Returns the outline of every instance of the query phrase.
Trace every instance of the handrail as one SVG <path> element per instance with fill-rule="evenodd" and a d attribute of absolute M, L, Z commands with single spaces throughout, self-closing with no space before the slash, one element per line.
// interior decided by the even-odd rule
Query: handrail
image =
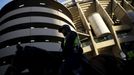
<path fill-rule="evenodd" d="M 129 10 L 133 10 L 134 12 L 134 7 L 129 3 L 125 0 L 124 0 L 124 4 L 126 5 L 123 5 L 127 7 L 124 9 Z"/>
<path fill-rule="evenodd" d="M 97 3 L 97 7 L 98 11 L 105 20 L 107 23 L 110 29 L 114 39 L 114 41 L 119 51 L 119 54 L 122 50 L 122 49 L 119 41 L 115 30 L 113 27 L 114 23 L 106 11 L 99 2 L 98 0 L 95 2 Z M 119 57 L 120 57 L 120 56 L 119 55 Z"/>
<path fill-rule="evenodd" d="M 88 37 L 90 38 L 93 45 L 92 48 L 93 46 L 93 50 L 94 50 L 96 55 L 99 55 L 99 53 L 97 49 L 96 44 L 93 37 L 91 30 L 90 25 L 87 20 L 84 14 L 84 13 L 81 8 L 77 0 L 75 0 L 76 4 L 77 5 L 80 17 L 82 20 L 84 26 L 87 30 L 90 36 Z"/>

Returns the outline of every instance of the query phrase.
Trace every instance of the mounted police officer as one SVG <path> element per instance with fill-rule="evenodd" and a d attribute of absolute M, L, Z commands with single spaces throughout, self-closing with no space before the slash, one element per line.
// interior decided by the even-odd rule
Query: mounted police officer
<path fill-rule="evenodd" d="M 58 31 L 64 35 L 65 37 L 61 44 L 63 56 L 63 62 L 60 72 L 61 75 L 69 75 L 67 74 L 71 71 L 73 71 L 73 73 L 77 73 L 76 72 L 75 70 L 79 68 L 80 64 L 80 59 L 83 52 L 82 48 L 81 47 L 79 38 L 76 32 L 71 30 L 69 26 L 67 25 L 62 25 L 64 26 L 60 27 Z"/>

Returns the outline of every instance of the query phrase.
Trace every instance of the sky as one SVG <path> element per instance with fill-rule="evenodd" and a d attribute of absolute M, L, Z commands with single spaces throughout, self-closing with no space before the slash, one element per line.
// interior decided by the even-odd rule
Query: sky
<path fill-rule="evenodd" d="M 0 0 L 0 9 L 6 4 L 12 0 Z"/>
<path fill-rule="evenodd" d="M 13 0 L 0 0 L 0 9 L 6 4 L 11 1 Z M 57 0 L 60 2 L 66 1 L 64 0 Z"/>
<path fill-rule="evenodd" d="M 67 1 L 65 0 L 57 0 L 60 2 Z"/>

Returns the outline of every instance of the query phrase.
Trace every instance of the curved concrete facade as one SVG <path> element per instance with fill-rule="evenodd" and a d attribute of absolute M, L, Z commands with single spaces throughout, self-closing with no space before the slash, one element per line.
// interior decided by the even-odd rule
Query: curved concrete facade
<path fill-rule="evenodd" d="M 62 25 L 65 24 L 69 24 L 65 22 L 57 19 L 46 17 L 42 17 L 38 16 L 34 17 L 36 16 L 31 16 L 29 17 L 24 17 L 15 19 L 7 22 L 1 25 L 0 31 L 1 31 L 7 28 L 15 25 L 23 24 L 26 23 L 24 24 L 29 23 L 33 23 L 35 22 L 38 23 L 36 22 L 41 23 L 45 23 L 57 25 L 57 27 Z M 60 23 L 60 24 L 59 25 L 59 23 Z"/>
<path fill-rule="evenodd" d="M 46 36 L 47 39 L 47 36 L 60 37 L 58 38 L 63 38 L 62 34 L 58 33 L 58 31 L 53 29 L 44 29 L 40 28 L 36 28 L 34 29 L 25 29 L 13 31 L 8 33 L 1 36 L 0 37 L 0 43 L 5 42 L 3 41 L 11 40 L 17 38 L 31 36 Z M 50 37 L 48 37 L 48 38 L 49 38 Z M 23 41 L 23 40 L 22 39 L 22 41 Z M 20 40 L 20 42 L 21 42 L 21 41 Z"/>
<path fill-rule="evenodd" d="M 44 42 L 36 42 L 34 43 L 25 43 L 20 45 L 24 46 L 28 46 L 26 45 L 31 46 L 32 46 L 40 48 L 46 50 L 59 51 L 61 52 L 60 44 L 58 43 Z M 0 50 L 0 56 L 1 54 L 0 58 L 11 55 L 15 54 L 16 49 L 16 45 L 14 45 L 9 47 L 3 48 Z M 45 41 L 45 40 L 44 39 L 44 41 Z M 51 46 L 50 47 L 50 45 L 51 45 Z"/>
<path fill-rule="evenodd" d="M 72 21 L 72 17 L 71 14 L 66 7 L 65 7 L 61 4 L 53 0 L 15 0 L 9 3 L 5 6 L 3 8 L 0 12 L 0 59 L 5 57 L 7 56 L 14 55 L 16 51 L 16 44 L 20 44 L 23 46 L 33 46 L 52 52 L 61 52 L 60 42 L 63 38 L 63 34 L 59 33 L 57 29 L 64 24 L 68 24 L 73 29 L 75 29 L 74 25 Z M 0 75 L 3 75 L 4 73 L 5 72 L 0 72 L 0 73 Z M 1 66 L 3 67 L 0 67 L 0 71 L 1 71 L 1 69 L 5 66 Z M 5 63 L 3 62 L 5 61 L 1 62 L 0 63 Z"/>
<path fill-rule="evenodd" d="M 69 17 L 68 17 L 64 14 L 59 11 L 56 11 L 56 10 L 44 7 L 25 7 L 23 8 L 17 9 L 10 12 L 6 14 L 0 18 L 0 22 L 3 23 L 3 20 L 6 20 L 11 17 L 14 16 L 27 13 L 35 13 L 36 12 L 45 14 L 57 16 L 55 18 L 59 17 L 62 19 L 60 20 L 66 21 L 73 26 L 73 23 Z M 37 15 L 32 15 L 35 16 Z M 11 19 L 10 18 L 10 20 L 11 20 Z"/>
<path fill-rule="evenodd" d="M 28 0 L 30 1 L 22 0 L 24 1 L 16 0 L 7 4 L 0 12 L 0 45 L 0 49 L 5 47 L 7 46 L 11 46 L 16 44 L 9 44 L 4 42 L 6 42 L 21 38 L 21 37 L 25 38 L 24 37 L 28 38 L 27 37 L 35 36 L 34 37 L 42 36 L 48 38 L 48 36 L 51 37 L 59 37 L 59 39 L 57 39 L 57 42 L 64 37 L 59 32 L 58 34 L 57 29 L 64 24 L 66 24 L 70 25 L 72 29 L 74 29 L 74 25 L 72 21 L 72 18 L 70 12 L 67 10 L 68 9 L 59 3 L 55 1 L 43 0 L 36 1 Z M 18 42 L 22 42 L 20 41 L 15 41 Z M 15 6 L 17 7 L 12 7 Z M 33 38 L 32 40 L 34 40 Z M 29 43 L 28 41 L 27 43 Z"/>

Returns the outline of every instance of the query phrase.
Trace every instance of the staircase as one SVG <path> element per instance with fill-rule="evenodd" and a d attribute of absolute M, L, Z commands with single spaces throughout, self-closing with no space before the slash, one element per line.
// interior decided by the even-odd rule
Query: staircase
<path fill-rule="evenodd" d="M 113 6 L 115 6 L 114 3 L 115 2 L 111 2 L 109 1 L 110 2 L 103 0 L 103 1 L 99 1 L 100 3 L 107 12 L 113 21 L 114 23 L 113 28 L 114 26 L 115 31 L 119 32 L 122 31 L 126 31 L 131 30 L 131 27 L 130 26 L 125 24 L 120 21 L 121 20 L 120 17 L 122 14 L 125 14 L 124 10 L 125 9 L 121 6 L 122 7 L 117 9 L 119 10 L 114 10 L 114 9 L 118 8 Z M 119 3 L 121 5 L 122 1 L 120 0 L 114 0 L 118 2 L 116 3 Z M 119 14 L 115 13 L 117 11 L 119 12 Z M 118 15 L 120 16 L 115 16 Z"/>
<path fill-rule="evenodd" d="M 131 30 L 132 30 L 130 25 L 122 21 L 126 21 L 124 20 L 129 17 L 128 16 L 126 13 L 126 10 L 123 8 L 127 5 L 124 5 L 124 7 L 122 6 L 121 5 L 122 1 L 121 3 L 121 0 L 115 0 L 112 2 L 107 2 L 104 0 L 103 1 L 99 1 L 99 2 L 107 12 L 111 18 L 114 23 L 112 27 L 113 27 L 116 32 L 117 36 L 118 34 L 118 38 L 120 41 L 121 44 L 122 42 L 121 41 L 125 42 L 123 41 L 127 42 L 129 41 L 127 38 L 129 38 L 132 42 L 133 38 L 132 40 L 131 36 L 133 37 L 133 36 L 128 34 Z M 111 11 L 108 11 L 108 9 L 111 9 Z M 124 31 L 126 34 L 125 36 L 124 35 Z M 124 36 L 125 37 L 127 37 L 125 40 Z M 123 33 L 123 36 L 122 35 Z"/>
<path fill-rule="evenodd" d="M 75 25 L 78 30 L 76 30 L 83 33 L 87 33 L 86 32 L 85 30 L 86 30 L 83 26 L 82 20 L 81 19 L 79 15 L 79 12 L 77 12 L 78 10 L 77 8 L 70 8 L 71 14 L 72 12 L 73 20 L 73 21 Z M 90 1 L 86 2 L 80 3 L 80 7 L 81 7 L 86 17 L 89 17 L 87 16 L 92 15 L 90 14 L 96 10 L 92 9 L 94 8 L 92 7 L 91 6 L 93 2 L 88 2 Z M 76 10 L 77 10 L 77 11 L 76 11 Z"/>
<path fill-rule="evenodd" d="M 106 10 L 106 8 L 112 3 L 110 1 L 106 0 L 103 0 L 99 1 L 101 5 L 102 5 L 105 10 Z"/>

